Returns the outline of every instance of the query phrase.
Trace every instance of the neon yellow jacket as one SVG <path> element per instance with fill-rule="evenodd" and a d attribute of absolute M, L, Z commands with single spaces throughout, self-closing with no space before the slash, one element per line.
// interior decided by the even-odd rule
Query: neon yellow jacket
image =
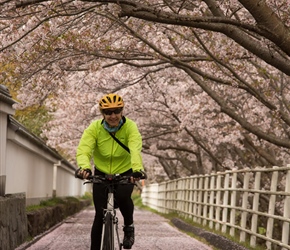
<path fill-rule="evenodd" d="M 92 169 L 90 164 L 92 157 L 96 168 L 102 172 L 108 174 L 120 174 L 132 169 L 133 172 L 143 170 L 142 157 L 141 158 L 142 138 L 135 122 L 127 118 L 123 117 L 124 125 L 115 133 L 115 137 L 117 138 L 130 149 L 130 153 L 129 153 L 113 139 L 107 130 L 106 131 L 102 124 L 102 119 L 94 121 L 85 129 L 81 138 L 77 149 L 76 158 L 78 166 L 83 169 Z"/>

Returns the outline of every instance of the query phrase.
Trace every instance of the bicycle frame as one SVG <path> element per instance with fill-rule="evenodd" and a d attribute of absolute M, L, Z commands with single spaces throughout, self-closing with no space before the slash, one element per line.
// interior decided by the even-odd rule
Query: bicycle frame
<path fill-rule="evenodd" d="M 116 215 L 116 211 L 114 207 L 114 192 L 113 184 L 109 184 L 109 189 L 107 203 L 107 208 L 103 211 L 105 211 L 103 221 L 103 225 L 101 243 L 101 250 L 113 250 L 115 246 L 115 234 L 117 239 L 118 249 L 122 250 L 122 245 L 120 241 L 118 230 L 118 219 Z"/>
<path fill-rule="evenodd" d="M 124 184 L 125 185 L 136 185 L 130 182 L 130 176 L 122 176 L 118 174 L 113 175 L 104 175 L 106 176 L 101 175 L 89 176 L 87 181 L 83 184 L 92 183 L 104 183 L 108 185 L 108 193 L 107 204 L 106 209 L 104 209 L 103 225 L 102 229 L 101 244 L 100 250 L 115 250 L 115 238 L 118 246 L 118 250 L 122 250 L 122 244 L 120 241 L 118 230 L 118 219 L 116 215 L 116 210 L 114 206 L 114 187 L 116 184 L 120 185 Z M 144 175 L 137 178 L 141 179 L 147 179 L 147 176 L 145 172 L 140 172 Z"/>

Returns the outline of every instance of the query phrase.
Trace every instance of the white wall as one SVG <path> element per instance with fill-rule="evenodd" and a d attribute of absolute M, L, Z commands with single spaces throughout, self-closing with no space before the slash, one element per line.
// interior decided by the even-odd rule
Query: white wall
<path fill-rule="evenodd" d="M 74 196 L 82 196 L 85 192 L 90 190 L 90 185 L 84 186 L 82 181 L 74 177 L 74 172 L 77 167 L 70 163 L 60 155 L 53 149 L 47 146 L 44 141 L 32 134 L 12 117 L 13 111 L 12 106 L 14 102 L 4 86 L 0 84 L 0 128 L 1 132 L 0 145 L 0 183 L 0 195 L 22 193 L 26 193 L 26 205 L 37 204 L 41 200 L 53 197 L 55 194 L 59 197 Z"/>
<path fill-rule="evenodd" d="M 22 131 L 17 127 L 18 125 L 16 121 L 11 121 L 8 124 L 7 143 L 6 156 L 6 193 L 10 194 L 24 192 L 26 193 L 27 205 L 37 203 L 41 200 L 53 197 L 53 189 L 55 188 L 56 196 L 62 197 L 69 196 L 82 196 L 89 187 L 83 185 L 81 180 L 74 178 L 74 172 L 76 167 L 68 162 L 50 148 L 43 144 L 39 138 L 30 138 L 26 131 Z M 57 166 L 56 179 L 54 180 L 54 166 Z M 52 186 L 55 180 L 56 186 Z"/>

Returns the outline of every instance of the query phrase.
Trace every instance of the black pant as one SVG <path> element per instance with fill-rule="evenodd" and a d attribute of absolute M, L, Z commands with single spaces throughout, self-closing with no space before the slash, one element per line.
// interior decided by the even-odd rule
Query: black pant
<path fill-rule="evenodd" d="M 96 212 L 91 232 L 91 250 L 100 250 L 102 230 L 103 214 L 104 216 L 103 209 L 106 208 L 108 191 L 106 184 L 93 184 L 93 199 Z M 131 196 L 134 186 L 132 185 L 124 185 L 116 185 L 115 192 L 115 203 L 119 208 L 124 220 L 124 225 L 130 225 L 133 223 L 133 219 L 134 205 Z M 131 170 L 123 174 L 128 176 L 132 171 Z M 99 171 L 95 171 L 96 174 L 100 174 Z"/>

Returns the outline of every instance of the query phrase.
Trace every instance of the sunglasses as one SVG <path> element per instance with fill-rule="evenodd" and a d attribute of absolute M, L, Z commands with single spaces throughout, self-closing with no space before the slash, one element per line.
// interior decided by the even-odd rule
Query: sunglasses
<path fill-rule="evenodd" d="M 112 110 L 105 110 L 101 111 L 104 113 L 102 114 L 108 115 L 112 115 L 113 113 L 116 114 L 120 114 L 121 113 L 123 109 L 116 109 Z"/>

